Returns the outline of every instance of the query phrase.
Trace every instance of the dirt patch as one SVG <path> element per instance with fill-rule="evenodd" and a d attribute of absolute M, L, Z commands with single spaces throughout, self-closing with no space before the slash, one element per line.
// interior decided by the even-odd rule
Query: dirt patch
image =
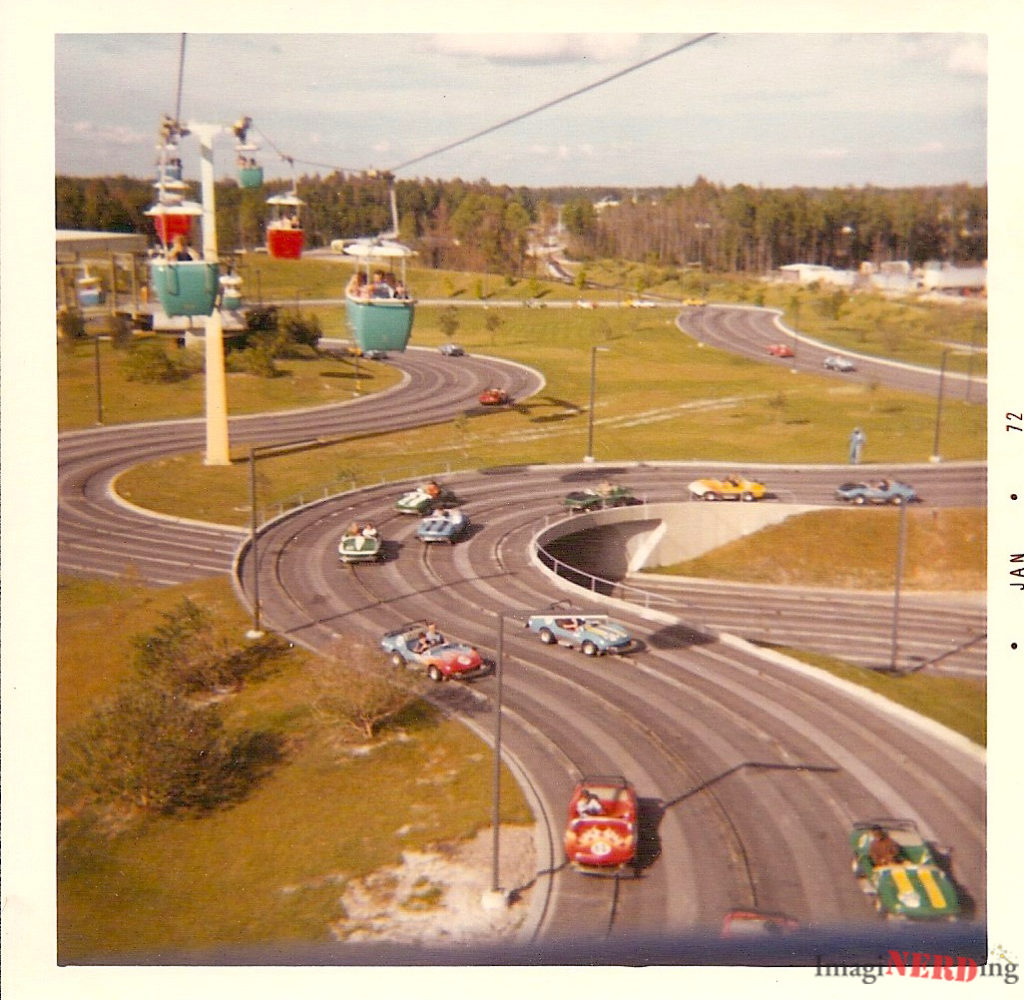
<path fill-rule="evenodd" d="M 476 943 L 512 938 L 523 926 L 529 911 L 531 887 L 537 871 L 532 827 L 507 827 L 500 830 L 500 887 L 511 896 L 508 905 L 495 905 L 488 895 L 492 885 L 493 830 L 482 830 L 471 841 L 440 845 L 430 851 L 404 851 L 401 863 L 348 883 L 340 900 L 346 916 L 332 925 L 331 931 L 338 940 L 357 942 L 389 942 L 413 944 Z"/>

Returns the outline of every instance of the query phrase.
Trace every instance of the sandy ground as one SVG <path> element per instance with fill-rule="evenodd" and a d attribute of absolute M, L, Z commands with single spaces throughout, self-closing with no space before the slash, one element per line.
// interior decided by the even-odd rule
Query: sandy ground
<path fill-rule="evenodd" d="M 340 900 L 346 915 L 330 928 L 338 940 L 357 942 L 388 942 L 422 944 L 475 943 L 513 938 L 521 928 L 529 913 L 530 889 L 537 872 L 532 827 L 503 827 L 500 836 L 500 886 L 509 896 L 508 903 L 495 904 L 490 892 L 492 884 L 493 830 L 482 830 L 472 841 L 440 846 L 431 852 L 404 852 L 402 864 L 380 870 L 367 877 L 348 883 Z"/>

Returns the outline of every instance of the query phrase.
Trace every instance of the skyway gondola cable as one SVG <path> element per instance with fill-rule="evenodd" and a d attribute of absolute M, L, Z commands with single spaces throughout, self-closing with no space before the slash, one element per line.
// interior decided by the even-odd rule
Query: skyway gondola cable
<path fill-rule="evenodd" d="M 393 174 L 408 167 L 461 146 L 542 112 L 652 64 L 715 37 L 719 33 L 705 33 L 638 62 L 580 88 L 506 119 L 463 138 L 414 157 L 388 169 L 385 173 Z M 319 167 L 342 173 L 368 173 L 368 170 L 355 170 L 331 164 L 293 158 L 282 152 L 269 137 L 263 136 L 281 157 L 291 164 L 299 163 L 308 166 Z"/>
<path fill-rule="evenodd" d="M 595 89 L 678 52 L 692 47 L 715 36 L 718 33 L 706 33 L 632 65 L 592 83 L 479 131 L 461 139 L 420 155 L 390 168 L 393 173 L 429 158 L 451 150 L 525 119 Z"/>

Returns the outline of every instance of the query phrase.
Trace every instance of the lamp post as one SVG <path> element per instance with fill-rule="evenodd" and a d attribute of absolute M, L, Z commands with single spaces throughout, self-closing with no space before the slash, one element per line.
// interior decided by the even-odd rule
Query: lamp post
<path fill-rule="evenodd" d="M 907 505 L 903 502 L 900 506 L 897 551 L 895 574 L 894 599 L 891 644 L 890 666 L 893 671 L 897 670 L 898 648 L 898 636 L 901 584 L 904 562 L 906 535 Z"/>
<path fill-rule="evenodd" d="M 253 568 L 253 622 L 252 627 L 246 635 L 250 638 L 258 638 L 263 635 L 260 612 L 259 577 L 259 566 L 257 544 L 258 530 L 258 520 L 256 486 L 256 447 L 251 447 L 249 453 L 250 477 L 250 500 L 251 512 L 250 535 L 250 546 Z"/>
<path fill-rule="evenodd" d="M 98 333 L 94 338 L 95 378 L 96 389 L 97 411 L 96 423 L 99 427 L 103 425 L 103 408 L 100 353 L 100 337 Z"/>
<path fill-rule="evenodd" d="M 590 383 L 590 399 L 588 415 L 588 437 L 587 450 L 583 460 L 586 464 L 594 462 L 593 449 L 594 427 L 594 415 L 596 396 L 596 355 L 598 351 L 607 352 L 610 348 L 599 345 L 592 345 L 591 350 Z"/>
<path fill-rule="evenodd" d="M 698 257 L 700 265 L 701 279 L 701 298 L 705 299 L 707 294 L 706 287 L 706 275 L 704 257 L 704 236 L 705 232 L 711 229 L 711 224 L 702 221 L 694 224 L 698 232 Z"/>
<path fill-rule="evenodd" d="M 493 843 L 492 848 L 492 877 L 491 892 L 496 896 L 500 891 L 499 868 L 501 748 L 503 646 L 505 612 L 499 612 L 495 671 L 497 690 L 495 700 L 494 739 L 494 758 L 492 812 Z"/>
<path fill-rule="evenodd" d="M 930 461 L 934 463 L 942 462 L 939 448 L 944 389 L 944 382 L 948 350 L 944 350 L 942 354 L 938 385 L 937 404 L 933 449 Z"/>

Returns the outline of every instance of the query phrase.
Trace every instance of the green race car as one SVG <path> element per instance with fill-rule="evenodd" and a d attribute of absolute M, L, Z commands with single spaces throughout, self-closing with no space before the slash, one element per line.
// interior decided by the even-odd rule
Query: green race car
<path fill-rule="evenodd" d="M 938 865 L 931 849 L 912 820 L 883 819 L 856 823 L 848 839 L 853 853 L 852 870 L 865 893 L 874 895 L 876 908 L 889 919 L 904 920 L 956 920 L 960 911 L 958 894 L 946 872 Z"/>

